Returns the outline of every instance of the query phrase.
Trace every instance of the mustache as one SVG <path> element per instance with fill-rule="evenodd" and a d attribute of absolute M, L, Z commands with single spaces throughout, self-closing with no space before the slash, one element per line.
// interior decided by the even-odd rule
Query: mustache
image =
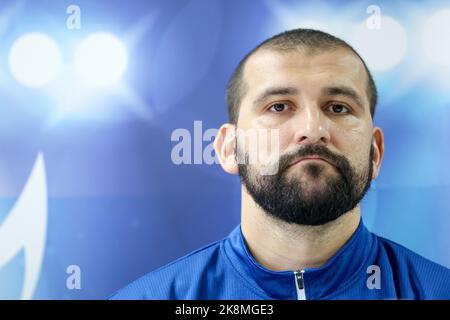
<path fill-rule="evenodd" d="M 321 145 L 307 145 L 297 149 L 293 152 L 280 156 L 279 161 L 279 172 L 281 173 L 285 171 L 293 162 L 300 158 L 310 156 L 316 156 L 320 157 L 334 165 L 340 172 L 341 174 L 351 171 L 351 167 L 350 163 L 347 158 L 341 155 L 335 153 L 331 151 L 327 148 Z"/>

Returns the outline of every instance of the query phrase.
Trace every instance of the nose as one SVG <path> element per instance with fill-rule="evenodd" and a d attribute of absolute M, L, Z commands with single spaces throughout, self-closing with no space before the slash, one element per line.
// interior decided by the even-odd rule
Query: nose
<path fill-rule="evenodd" d="M 322 113 L 320 109 L 316 106 L 308 106 L 303 109 L 298 115 L 301 121 L 296 121 L 296 125 L 295 142 L 302 145 L 311 144 L 320 144 L 324 145 L 328 144 L 330 140 L 330 136 L 327 119 Z"/>

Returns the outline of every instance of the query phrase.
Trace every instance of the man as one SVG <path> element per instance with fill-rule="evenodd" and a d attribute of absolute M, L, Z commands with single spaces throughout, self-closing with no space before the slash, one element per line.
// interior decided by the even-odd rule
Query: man
<path fill-rule="evenodd" d="M 215 141 L 215 150 L 225 172 L 240 175 L 242 182 L 242 197 L 241 224 L 226 238 L 198 250 L 170 264 L 148 274 L 112 296 L 113 299 L 450 299 L 450 270 L 432 262 L 397 244 L 375 235 L 367 230 L 361 219 L 360 202 L 369 188 L 371 180 L 378 176 L 384 152 L 383 130 L 373 125 L 377 94 L 373 79 L 362 58 L 344 41 L 320 31 L 305 29 L 297 29 L 274 36 L 262 43 L 245 57 L 238 66 L 228 84 L 227 97 L 230 122 L 220 128 Z M 273 157 L 252 156 L 251 147 L 257 145 L 252 135 L 242 134 L 252 131 L 269 133 L 262 140 L 271 156 L 279 154 L 275 162 Z M 271 140 L 273 132 L 277 139 Z"/>

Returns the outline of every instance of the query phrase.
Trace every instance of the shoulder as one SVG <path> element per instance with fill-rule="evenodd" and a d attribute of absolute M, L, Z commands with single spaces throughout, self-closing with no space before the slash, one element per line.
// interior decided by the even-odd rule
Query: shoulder
<path fill-rule="evenodd" d="M 423 299 L 450 299 L 450 269 L 432 261 L 405 247 L 391 240 L 377 236 L 381 253 L 389 262 L 394 277 L 394 281 L 398 283 L 398 287 L 408 287 L 415 292 L 418 298 Z"/>
<path fill-rule="evenodd" d="M 117 292 L 108 298 L 112 300 L 143 299 L 177 299 L 188 298 L 188 296 L 177 296 L 181 292 L 188 294 L 192 289 L 194 284 L 200 284 L 205 274 L 213 272 L 214 269 L 220 267 L 219 263 L 221 246 L 224 239 L 222 239 L 207 245 L 196 250 L 168 264 L 148 273 Z"/>

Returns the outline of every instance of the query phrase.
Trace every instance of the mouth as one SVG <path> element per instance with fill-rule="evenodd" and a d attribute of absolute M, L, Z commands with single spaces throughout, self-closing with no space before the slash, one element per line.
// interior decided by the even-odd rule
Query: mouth
<path fill-rule="evenodd" d="M 334 166 L 334 164 L 326 159 L 319 156 L 306 156 L 297 159 L 290 164 L 289 167 L 291 167 L 297 164 L 302 162 L 313 161 L 319 161 L 327 163 L 333 166 Z"/>

